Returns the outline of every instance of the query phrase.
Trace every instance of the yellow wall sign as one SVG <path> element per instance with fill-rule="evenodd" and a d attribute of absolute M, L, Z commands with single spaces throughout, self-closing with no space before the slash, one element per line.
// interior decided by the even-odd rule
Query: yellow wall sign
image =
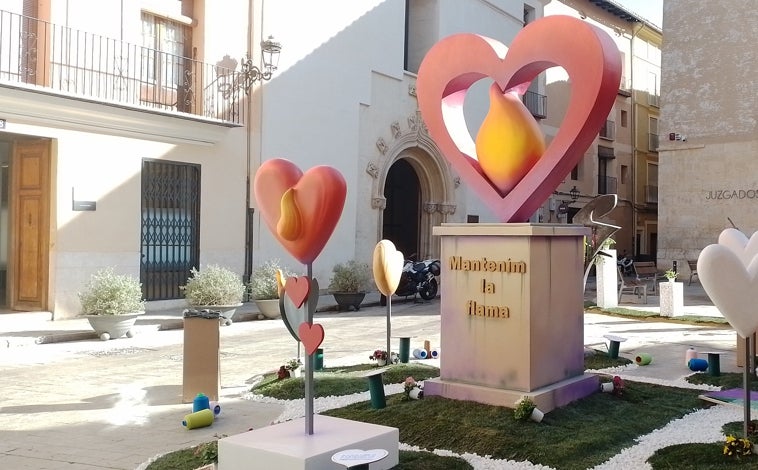
<path fill-rule="evenodd" d="M 525 274 L 527 270 L 527 266 L 525 262 L 521 261 L 512 261 L 510 258 L 506 260 L 489 260 L 485 257 L 478 259 L 465 259 L 461 256 L 453 256 L 449 258 L 449 267 L 451 271 L 477 271 L 495 273 L 508 273 Z M 494 318 L 510 318 L 510 310 L 508 306 L 501 305 L 495 306 L 482 304 L 473 299 L 466 301 L 465 313 L 470 316 L 474 316 Z M 479 287 L 479 292 L 486 294 L 496 294 L 497 287 L 495 283 L 482 278 Z"/>

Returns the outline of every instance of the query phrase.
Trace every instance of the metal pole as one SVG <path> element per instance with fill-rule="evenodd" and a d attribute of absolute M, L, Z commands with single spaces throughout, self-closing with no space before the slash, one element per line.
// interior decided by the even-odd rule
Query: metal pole
<path fill-rule="evenodd" d="M 743 378 L 744 400 L 744 413 L 743 434 L 746 439 L 748 438 L 748 425 L 751 419 L 750 388 L 750 380 L 751 372 L 748 370 L 751 363 L 750 359 L 752 342 L 751 343 L 750 335 L 745 338 L 745 362 Z"/>
<path fill-rule="evenodd" d="M 386 315 L 386 319 L 387 325 L 386 324 L 387 333 L 386 342 L 387 360 L 387 364 L 391 364 L 391 302 L 391 296 L 387 297 Z"/>
<path fill-rule="evenodd" d="M 314 358 L 314 354 L 308 354 L 306 358 L 305 394 L 305 420 L 306 434 L 311 436 L 314 432 L 313 420 L 314 416 L 314 387 L 313 380 Z M 306 315 L 305 317 L 308 324 L 312 325 L 313 321 L 313 317 L 308 300 L 306 298 L 305 309 Z M 312 263 L 307 263 L 307 272 L 308 282 L 310 283 L 312 279 Z"/>

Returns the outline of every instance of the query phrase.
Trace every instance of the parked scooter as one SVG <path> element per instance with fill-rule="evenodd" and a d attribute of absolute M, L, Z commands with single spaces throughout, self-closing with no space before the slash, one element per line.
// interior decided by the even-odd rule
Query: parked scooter
<path fill-rule="evenodd" d="M 436 278 L 441 272 L 441 264 L 439 259 L 429 259 L 418 262 L 410 260 L 405 260 L 400 280 L 395 295 L 405 297 L 418 295 L 425 300 L 431 300 L 437 295 L 438 289 L 438 283 Z"/>

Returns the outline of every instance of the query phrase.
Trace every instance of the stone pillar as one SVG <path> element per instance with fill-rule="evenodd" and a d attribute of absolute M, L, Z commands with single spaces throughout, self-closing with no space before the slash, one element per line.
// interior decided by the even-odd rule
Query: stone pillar
<path fill-rule="evenodd" d="M 668 317 L 683 315 L 683 282 L 667 282 L 669 281 L 659 283 L 660 307 L 660 315 Z"/>
<path fill-rule="evenodd" d="M 605 249 L 601 252 L 611 256 L 598 255 L 595 260 L 596 270 L 596 285 L 597 293 L 596 302 L 598 307 L 605 308 L 613 308 L 618 307 L 618 280 L 617 251 L 613 249 Z"/>

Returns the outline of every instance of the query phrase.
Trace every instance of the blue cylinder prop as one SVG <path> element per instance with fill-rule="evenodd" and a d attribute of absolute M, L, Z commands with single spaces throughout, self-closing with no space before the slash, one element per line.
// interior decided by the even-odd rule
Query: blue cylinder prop
<path fill-rule="evenodd" d="M 210 401 L 209 403 L 209 407 L 213 413 L 215 418 L 216 417 L 220 414 L 221 410 L 221 408 L 220 404 L 216 401 Z"/>
<path fill-rule="evenodd" d="M 692 359 L 690 360 L 688 365 L 691 371 L 703 371 L 707 370 L 708 366 L 708 364 L 707 360 L 697 358 L 699 359 Z"/>
<path fill-rule="evenodd" d="M 430 354 L 432 359 L 436 359 L 439 358 L 439 349 L 433 349 L 432 351 L 431 349 L 431 354 Z"/>
<path fill-rule="evenodd" d="M 427 357 L 427 352 L 425 349 L 421 349 L 417 348 L 418 349 L 414 349 L 413 354 L 414 358 L 419 359 L 426 359 Z"/>
<path fill-rule="evenodd" d="M 198 393 L 198 395 L 194 398 L 193 403 L 193 413 L 200 411 L 204 409 L 210 409 L 209 401 L 208 397 L 202 393 Z"/>

